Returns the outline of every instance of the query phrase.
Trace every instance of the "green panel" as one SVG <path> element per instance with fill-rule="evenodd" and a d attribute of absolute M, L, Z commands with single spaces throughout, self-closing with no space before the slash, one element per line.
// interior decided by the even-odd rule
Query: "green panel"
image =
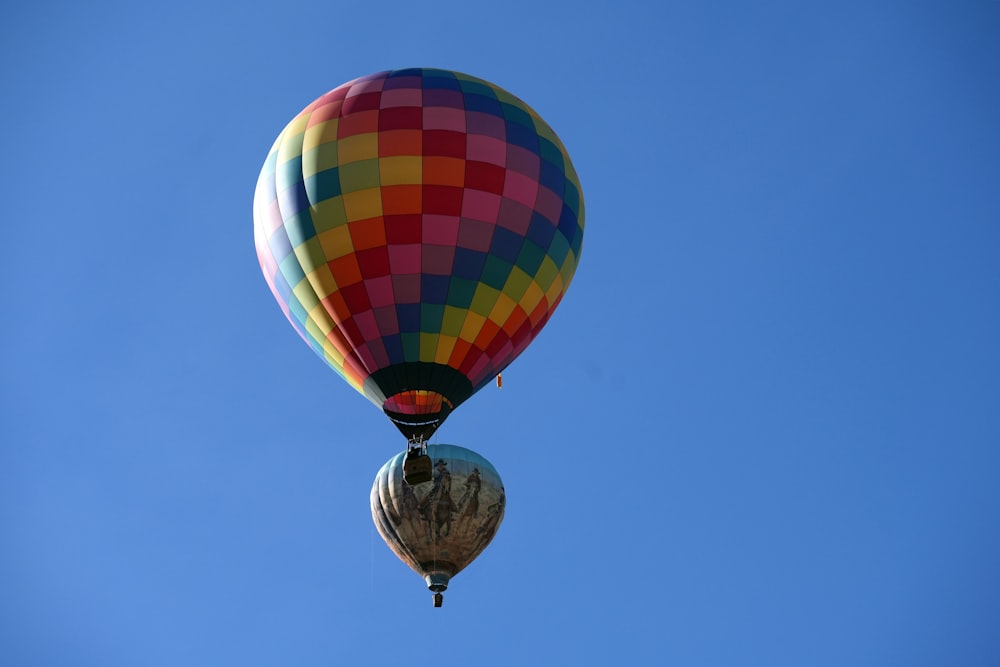
<path fill-rule="evenodd" d="M 467 312 L 467 307 L 458 308 L 450 306 L 445 306 L 441 326 L 441 334 L 458 338 L 462 330 Z M 469 298 L 471 304 L 471 295 Z"/>
<path fill-rule="evenodd" d="M 562 232 L 557 230 L 553 237 L 548 250 L 548 254 L 557 266 L 561 266 L 565 259 L 570 248 L 569 244 Z"/>
<path fill-rule="evenodd" d="M 514 266 L 502 291 L 515 302 L 519 302 L 526 292 L 532 281 L 530 276 L 517 266 Z"/>
<path fill-rule="evenodd" d="M 489 255 L 486 260 L 481 279 L 482 282 L 498 290 L 502 290 L 510 273 L 512 266 L 511 264 L 493 255 Z"/>
<path fill-rule="evenodd" d="M 420 354 L 420 334 L 419 333 L 401 333 L 400 337 L 403 349 L 404 358 L 407 359 L 419 360 Z M 415 380 L 411 386 L 419 386 L 419 382 Z"/>
<path fill-rule="evenodd" d="M 421 306 L 420 331 L 428 333 L 438 333 L 441 329 L 443 318 L 444 318 L 445 306 L 440 304 L 433 304 L 423 303 Z"/>
<path fill-rule="evenodd" d="M 308 274 L 314 271 L 319 267 L 327 264 L 327 259 L 318 238 L 314 236 L 306 241 L 302 244 L 294 248 L 294 252 L 304 273 Z"/>
<path fill-rule="evenodd" d="M 546 254 L 540 247 L 529 239 L 525 239 L 515 264 L 529 276 L 533 276 L 538 270 Z"/>
<path fill-rule="evenodd" d="M 500 294 L 500 290 L 490 287 L 485 284 L 481 283 L 477 289 L 471 305 L 470 310 L 485 317 L 488 317 Z"/>
<path fill-rule="evenodd" d="M 546 256 L 543 260 L 538 270 L 535 275 L 535 280 L 539 286 L 544 291 L 550 287 L 554 279 L 559 272 L 558 267 L 551 258 Z"/>
<path fill-rule="evenodd" d="M 545 160 L 557 166 L 564 171 L 564 156 L 558 145 L 544 137 L 540 137 L 539 141 L 540 149 L 540 156 Z"/>
<path fill-rule="evenodd" d="M 474 296 L 478 282 L 453 276 L 450 281 L 447 301 L 448 305 L 458 308 L 467 309 L 470 305 Z"/>
<path fill-rule="evenodd" d="M 341 192 L 347 193 L 370 188 L 380 187 L 378 158 L 362 160 L 339 166 Z"/>
<path fill-rule="evenodd" d="M 338 196 L 326 200 L 315 205 L 310 211 L 311 218 L 316 232 L 318 234 L 341 226 L 347 224 L 348 220 L 342 197 Z"/>
<path fill-rule="evenodd" d="M 535 126 L 532 118 L 521 106 L 507 103 L 502 103 L 502 110 L 505 119 L 533 129 Z"/>

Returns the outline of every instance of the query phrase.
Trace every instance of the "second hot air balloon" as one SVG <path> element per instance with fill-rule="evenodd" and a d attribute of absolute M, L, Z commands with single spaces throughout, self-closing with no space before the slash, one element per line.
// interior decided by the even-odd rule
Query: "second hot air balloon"
<path fill-rule="evenodd" d="M 460 73 L 436 69 L 403 69 L 362 77 L 337 87 L 308 105 L 278 136 L 261 170 L 254 198 L 255 243 L 261 268 L 277 301 L 298 333 L 337 373 L 383 411 L 411 443 L 425 441 L 449 414 L 499 373 L 537 336 L 563 298 L 577 267 L 583 241 L 584 207 L 579 180 L 566 150 L 551 128 L 523 101 L 491 83 Z"/>
<path fill-rule="evenodd" d="M 438 444 L 428 446 L 429 458 L 435 462 L 432 480 L 413 486 L 405 481 L 404 452 L 387 461 L 377 475 L 371 490 L 371 511 L 377 530 L 390 548 L 399 558 L 422 577 L 434 595 L 434 606 L 441 606 L 443 594 L 451 579 L 475 559 L 492 540 L 503 519 L 506 505 L 506 496 L 500 476 L 490 462 L 475 452 L 459 446 Z"/>

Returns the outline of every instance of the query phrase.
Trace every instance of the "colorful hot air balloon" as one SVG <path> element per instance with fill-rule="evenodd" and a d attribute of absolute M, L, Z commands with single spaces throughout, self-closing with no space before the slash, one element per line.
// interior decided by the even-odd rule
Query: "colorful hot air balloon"
<path fill-rule="evenodd" d="M 473 451 L 455 445 L 428 445 L 428 454 L 434 462 L 433 480 L 412 486 L 404 481 L 404 452 L 387 461 L 377 475 L 371 491 L 371 510 L 376 527 L 385 542 L 402 561 L 424 578 L 434 597 L 435 606 L 441 606 L 443 592 L 453 577 L 475 559 L 492 540 L 503 518 L 505 507 L 505 492 L 500 476 L 488 461 Z"/>
<path fill-rule="evenodd" d="M 579 181 L 565 148 L 550 127 L 522 101 L 493 84 L 464 74 L 436 69 L 407 69 L 368 75 L 337 87 L 306 107 L 278 136 L 261 170 L 254 198 L 255 244 L 265 278 L 290 322 L 309 345 L 352 386 L 383 410 L 411 442 L 428 438 L 450 412 L 504 369 L 538 334 L 564 296 L 577 266 L 583 238 L 584 210 Z"/>

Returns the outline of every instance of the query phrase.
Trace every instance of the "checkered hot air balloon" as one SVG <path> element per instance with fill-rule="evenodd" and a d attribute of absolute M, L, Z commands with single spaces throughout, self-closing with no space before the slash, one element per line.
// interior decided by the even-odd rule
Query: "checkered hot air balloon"
<path fill-rule="evenodd" d="M 339 86 L 305 107 L 278 136 L 261 170 L 254 197 L 255 244 L 262 271 L 278 303 L 302 338 L 345 380 L 380 408 L 411 441 L 427 438 L 454 409 L 508 366 L 540 332 L 567 290 L 579 261 L 584 229 L 584 208 L 579 180 L 566 151 L 552 129 L 526 104 L 501 88 L 469 75 L 437 69 L 404 69 L 363 77 Z"/>

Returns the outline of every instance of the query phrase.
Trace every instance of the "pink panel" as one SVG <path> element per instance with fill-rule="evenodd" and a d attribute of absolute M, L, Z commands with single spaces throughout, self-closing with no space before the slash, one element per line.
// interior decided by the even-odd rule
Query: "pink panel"
<path fill-rule="evenodd" d="M 407 106 L 414 107 L 419 107 L 422 102 L 422 89 L 401 88 L 401 89 L 384 90 L 380 99 L 380 108 L 403 107 Z"/>
<path fill-rule="evenodd" d="M 381 337 L 374 313 L 369 310 L 355 315 L 354 319 L 365 341 L 369 341 Z"/>
<path fill-rule="evenodd" d="M 503 227 L 523 236 L 527 235 L 530 225 L 533 213 L 533 209 L 509 198 L 503 198 L 501 203 L 499 216 L 497 216 L 498 224 Z"/>
<path fill-rule="evenodd" d="M 382 368 L 391 364 L 383 342 L 381 338 L 376 338 L 365 344 L 375 363 L 375 368 Z"/>
<path fill-rule="evenodd" d="M 347 99 L 361 94 L 381 91 L 385 81 L 387 73 L 384 72 L 359 78 L 350 87 L 346 95 Z"/>
<path fill-rule="evenodd" d="M 459 232 L 458 245 L 460 247 L 485 252 L 489 251 L 492 239 L 493 232 L 495 225 L 490 223 L 473 220 L 465 220 Z"/>
<path fill-rule="evenodd" d="M 422 219 L 422 242 L 440 245 L 455 245 L 458 239 L 459 221 L 458 217 L 432 214 L 423 214 Z M 469 198 L 469 190 L 465 194 L 465 198 Z"/>
<path fill-rule="evenodd" d="M 284 223 L 282 218 L 277 199 L 267 205 L 264 218 L 264 227 L 267 233 L 269 239 L 277 229 L 283 226 Z"/>
<path fill-rule="evenodd" d="M 536 200 L 538 187 L 538 183 L 535 179 L 515 171 L 507 170 L 504 186 L 504 196 L 525 205 L 529 207 L 533 207 Z"/>
<path fill-rule="evenodd" d="M 534 209 L 540 214 L 557 225 L 560 218 L 563 203 L 562 198 L 543 185 L 540 185 L 537 194 Z"/>
<path fill-rule="evenodd" d="M 469 160 L 474 160 L 504 166 L 506 162 L 507 152 L 507 143 L 500 139 L 490 136 L 469 134 L 466 141 L 467 145 L 466 158 Z"/>
<path fill-rule="evenodd" d="M 412 275 L 392 275 L 395 296 L 397 303 L 419 303 L 420 299 L 421 275 L 419 273 Z"/>
<path fill-rule="evenodd" d="M 392 286 L 391 277 L 387 275 L 376 278 L 369 279 L 364 281 L 372 307 L 378 307 L 392 305 L 395 301 Z"/>
<path fill-rule="evenodd" d="M 421 258 L 422 256 L 420 244 L 393 244 L 388 246 L 390 269 L 392 273 L 397 275 L 404 274 L 419 274 L 421 270 Z"/>
<path fill-rule="evenodd" d="M 464 109 L 459 109 L 444 107 L 425 107 L 423 110 L 423 129 L 438 129 L 458 131 L 464 133 L 466 129 L 466 115 Z"/>
<path fill-rule="evenodd" d="M 381 333 L 384 336 L 400 333 L 395 305 L 376 308 L 373 311 Z"/>
<path fill-rule="evenodd" d="M 491 223 L 496 221 L 499 213 L 501 201 L 501 197 L 495 194 L 477 190 L 470 189 L 465 191 L 462 204 L 462 217 Z"/>
<path fill-rule="evenodd" d="M 421 268 L 423 273 L 435 275 L 450 275 L 453 269 L 455 250 L 455 246 L 452 244 L 446 246 L 442 245 L 437 245 L 427 244 L 422 247 L 422 261 Z"/>
<path fill-rule="evenodd" d="M 540 159 L 538 155 L 529 150 L 519 146 L 513 145 L 509 145 L 507 151 L 507 167 L 522 174 L 533 177 L 537 180 L 540 173 Z"/>
<path fill-rule="evenodd" d="M 471 378 L 479 379 L 483 377 L 482 372 L 487 369 L 488 362 L 488 358 L 485 354 L 481 354 L 473 366 L 468 375 Z"/>

